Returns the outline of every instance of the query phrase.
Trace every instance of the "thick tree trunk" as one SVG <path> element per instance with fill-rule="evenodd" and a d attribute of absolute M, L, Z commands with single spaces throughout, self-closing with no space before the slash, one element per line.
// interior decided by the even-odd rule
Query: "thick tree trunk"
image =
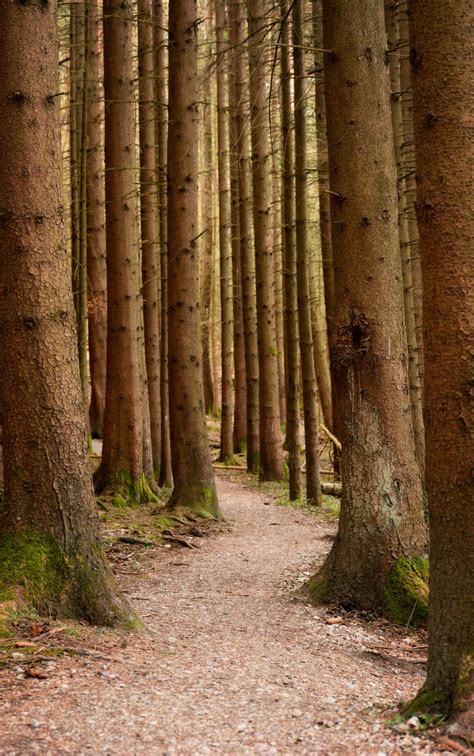
<path fill-rule="evenodd" d="M 2 410 L 5 491 L 0 507 L 0 568 L 2 594 L 20 587 L 23 596 L 42 611 L 80 617 L 101 624 L 111 625 L 130 617 L 129 607 L 118 596 L 99 539 L 99 525 L 92 486 L 77 355 L 77 331 L 70 287 L 70 269 L 66 247 L 62 191 L 59 101 L 57 97 L 58 67 L 55 5 L 35 1 L 26 6 L 4 0 L 0 4 L 2 27 L 0 98 L 0 150 L 4 158 L 0 165 L 0 345 L 3 366 L 0 375 L 0 403 Z"/>
<path fill-rule="evenodd" d="M 416 161 L 417 169 L 417 212 L 422 262 L 425 368 L 426 479 L 429 507 L 430 535 L 430 607 L 428 625 L 428 665 L 427 680 L 417 703 L 448 715 L 457 710 L 468 709 L 464 716 L 470 718 L 472 739 L 473 693 L 474 605 L 472 601 L 472 585 L 474 573 L 474 521 L 472 515 L 474 492 L 472 473 L 472 440 L 473 420 L 472 389 L 474 294 L 472 194 L 469 190 L 473 152 L 471 136 L 466 126 L 473 116 L 472 91 L 473 75 L 470 57 L 472 5 L 464 0 L 447 0 L 442 4 L 431 1 L 412 0 L 410 7 Z"/>
<path fill-rule="evenodd" d="M 197 10 L 195 0 L 174 0 L 169 9 L 169 111 L 170 127 L 168 137 L 168 250 L 169 296 L 168 318 L 169 330 L 170 424 L 174 489 L 168 506 L 174 508 L 184 508 L 208 517 L 220 517 L 207 438 L 199 341 L 199 264 L 197 242 L 197 150 L 198 124 L 197 99 Z"/>
<path fill-rule="evenodd" d="M 141 301 L 139 290 L 138 240 L 136 216 L 136 160 L 134 118 L 133 51 L 133 9 L 128 0 L 106 0 L 104 8 L 105 113 L 106 219 L 107 254 L 107 379 L 102 462 L 96 477 L 98 488 L 115 485 L 124 473 L 136 483 L 143 473 L 143 417 L 142 374 L 139 333 L 140 327 L 139 305 Z"/>
<path fill-rule="evenodd" d="M 395 160 L 391 139 L 390 86 L 386 61 L 386 42 L 383 7 L 377 0 L 357 0 L 349 5 L 345 0 L 323 0 L 326 91 L 335 281 L 335 330 L 333 364 L 342 428 L 342 497 L 339 530 L 321 577 L 325 582 L 323 593 L 335 601 L 369 610 L 382 607 L 385 578 L 398 557 L 421 554 L 425 544 L 421 482 L 415 452 L 408 385 L 406 340 L 404 335 L 402 277 L 399 250 Z"/>
<path fill-rule="evenodd" d="M 157 183 L 159 214 L 159 231 L 161 288 L 160 357 L 161 437 L 161 458 L 159 480 L 159 486 L 172 487 L 171 453 L 169 421 L 168 339 L 168 274 L 167 251 L 167 124 L 168 112 L 166 87 L 167 77 L 167 66 L 166 51 L 167 39 L 163 15 L 163 1 L 154 0 L 155 79 L 155 90 L 157 114 L 156 134 L 157 144 Z"/>
<path fill-rule="evenodd" d="M 292 132 L 292 123 L 293 111 L 291 99 L 291 78 L 289 52 L 288 13 L 288 0 L 280 0 L 280 12 L 282 25 L 280 54 L 281 76 L 282 195 L 282 226 L 283 230 L 282 241 L 283 245 L 282 256 L 284 291 L 284 320 L 286 395 L 286 443 L 288 454 L 289 484 L 289 500 L 297 500 L 301 494 L 301 477 L 299 397 L 298 323 L 297 302 L 295 229 L 294 224 L 294 154 Z"/>
<path fill-rule="evenodd" d="M 294 135 L 295 145 L 295 235 L 296 243 L 298 316 L 305 438 L 306 484 L 306 497 L 309 503 L 316 505 L 322 504 L 319 459 L 317 393 L 309 292 L 309 264 L 307 244 L 307 221 L 306 146 L 305 84 L 304 42 L 302 16 L 302 0 L 295 0 L 292 11 L 293 31 L 294 90 L 295 101 L 294 108 L 295 131 Z"/>
<path fill-rule="evenodd" d="M 140 190 L 143 310 L 147 390 L 148 396 L 143 399 L 149 403 L 150 425 L 153 470 L 158 474 L 161 463 L 161 408 L 160 385 L 160 331 L 159 272 L 156 173 L 157 162 L 156 141 L 154 62 L 154 53 L 153 16 L 152 0 L 138 0 L 138 51 L 139 73 L 139 129 L 140 151 Z"/>
<path fill-rule="evenodd" d="M 233 320 L 232 263 L 230 204 L 229 148 L 226 98 L 227 80 L 224 55 L 225 51 L 225 0 L 214 0 L 215 14 L 217 69 L 217 147 L 219 156 L 218 167 L 219 201 L 219 232 L 220 278 L 221 326 L 221 375 L 222 389 L 220 451 L 220 461 L 231 460 L 233 453 Z"/>
<path fill-rule="evenodd" d="M 267 114 L 267 89 L 265 28 L 267 23 L 264 0 L 248 0 L 247 4 L 249 16 L 249 83 L 252 153 L 253 205 L 256 269 L 257 319 L 259 375 L 260 451 L 260 475 L 262 480 L 281 480 L 283 475 L 283 462 L 278 393 L 278 372 L 275 330 L 275 301 L 273 283 L 272 219 L 270 169 L 270 153 Z"/>
<path fill-rule="evenodd" d="M 247 392 L 247 469 L 252 472 L 259 472 L 259 375 L 256 306 L 255 261 L 251 244 L 250 215 L 248 98 L 246 80 L 246 57 L 244 43 L 245 22 L 243 15 L 243 3 L 239 0 L 230 0 L 232 13 L 230 27 L 232 45 L 236 51 L 235 74 L 235 99 L 238 104 L 237 117 L 237 140 L 236 149 L 238 164 L 239 218 L 241 273 Z"/>
<path fill-rule="evenodd" d="M 105 216 L 104 154 L 103 131 L 103 62 L 102 39 L 102 12 L 100 0 L 94 0 L 90 3 L 88 19 L 89 26 L 88 63 L 88 119 L 87 128 L 88 136 L 87 159 L 87 193 L 86 197 L 87 215 L 87 271 L 89 291 L 88 296 L 89 361 L 91 392 L 89 414 L 90 428 L 93 437 L 102 437 L 106 384 L 106 340 L 107 336 L 106 313 L 106 249 Z"/>

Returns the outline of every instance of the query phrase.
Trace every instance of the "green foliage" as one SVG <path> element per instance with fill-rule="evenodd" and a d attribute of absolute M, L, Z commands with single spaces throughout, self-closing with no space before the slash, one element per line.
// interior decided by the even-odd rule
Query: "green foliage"
<path fill-rule="evenodd" d="M 419 556 L 408 557 L 400 556 L 390 570 L 385 580 L 383 588 L 383 610 L 386 617 L 396 624 L 416 626 L 424 626 L 427 620 L 428 610 L 428 580 L 429 574 L 428 561 L 425 557 Z"/>
<path fill-rule="evenodd" d="M 68 572 L 68 567 L 65 556 L 60 548 L 50 536 L 33 532 L 11 533 L 5 536 L 0 543 L 0 600 L 7 600 L 13 598 L 18 588 L 22 589 L 25 599 L 41 611 L 49 611 L 51 607 L 58 604 L 58 600 L 63 595 Z"/>
<path fill-rule="evenodd" d="M 306 584 L 306 590 L 311 602 L 315 604 L 323 603 L 327 598 L 329 586 L 327 578 L 318 573 L 308 580 Z"/>

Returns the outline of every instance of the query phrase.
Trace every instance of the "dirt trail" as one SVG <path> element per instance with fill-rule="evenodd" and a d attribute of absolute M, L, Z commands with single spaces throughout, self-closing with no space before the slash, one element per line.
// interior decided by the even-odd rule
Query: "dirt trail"
<path fill-rule="evenodd" d="M 132 558 L 120 561 L 119 578 L 152 632 L 130 635 L 126 647 L 122 634 L 102 633 L 97 644 L 115 661 L 85 658 L 61 659 L 51 665 L 48 680 L 25 679 L 15 669 L 0 679 L 0 754 L 365 754 L 422 754 L 435 751 L 428 741 L 385 728 L 383 706 L 411 696 L 423 680 L 421 665 L 372 655 L 365 650 L 387 642 L 380 627 L 351 620 L 346 624 L 326 625 L 327 609 L 307 607 L 293 598 L 291 592 L 318 557 L 327 552 L 335 524 L 318 521 L 301 510 L 269 505 L 265 496 L 221 476 L 218 484 L 222 508 L 233 528 L 214 537 L 199 539 L 200 549 L 164 549 L 142 552 L 137 566 Z"/>

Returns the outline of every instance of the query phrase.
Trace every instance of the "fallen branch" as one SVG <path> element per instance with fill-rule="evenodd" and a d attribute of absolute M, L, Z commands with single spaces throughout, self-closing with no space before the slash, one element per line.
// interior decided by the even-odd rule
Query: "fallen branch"
<path fill-rule="evenodd" d="M 320 423 L 320 427 L 321 429 L 328 437 L 338 449 L 338 450 L 342 450 L 342 445 L 341 443 L 331 432 L 324 424 Z"/>
<path fill-rule="evenodd" d="M 340 497 L 342 493 L 342 484 L 337 482 L 321 482 L 321 490 L 323 494 L 331 495 L 336 497 Z"/>
<path fill-rule="evenodd" d="M 146 539 L 139 538 L 131 536 L 121 536 L 116 539 L 119 542 L 135 545 L 153 546 L 157 546 L 158 544 L 157 542 Z"/>

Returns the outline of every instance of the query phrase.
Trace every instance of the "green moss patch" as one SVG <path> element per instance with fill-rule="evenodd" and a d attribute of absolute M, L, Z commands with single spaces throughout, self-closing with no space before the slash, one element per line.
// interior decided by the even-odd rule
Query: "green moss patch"
<path fill-rule="evenodd" d="M 53 606 L 57 606 L 63 595 L 67 578 L 68 568 L 64 554 L 51 537 L 35 532 L 9 533 L 0 542 L 0 600 L 12 599 L 20 587 L 26 600 L 42 611 L 50 611 Z"/>
<path fill-rule="evenodd" d="M 325 603 L 328 593 L 329 587 L 327 578 L 317 573 L 309 579 L 305 585 L 305 591 L 310 601 L 315 604 Z"/>
<path fill-rule="evenodd" d="M 429 575 L 428 560 L 421 556 L 415 556 L 408 558 L 403 556 L 398 558 L 388 573 L 383 586 L 383 611 L 386 617 L 395 624 L 406 625 L 417 627 L 426 625 L 428 613 L 428 581 Z"/>

